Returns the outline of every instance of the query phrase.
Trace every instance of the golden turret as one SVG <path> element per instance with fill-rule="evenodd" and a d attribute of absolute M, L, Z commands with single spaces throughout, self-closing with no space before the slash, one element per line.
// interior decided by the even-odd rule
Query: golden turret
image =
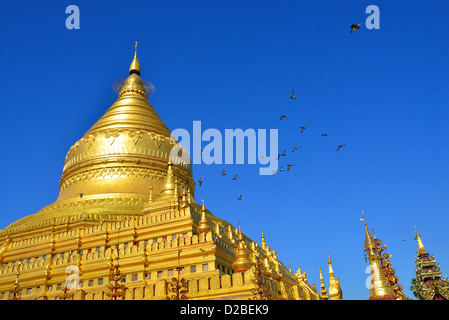
<path fill-rule="evenodd" d="M 241 231 L 240 224 L 239 222 L 238 246 L 238 247 L 236 255 L 236 259 L 232 266 L 235 272 L 243 272 L 249 269 L 253 265 L 250 259 L 249 260 L 249 255 L 245 247 L 243 235 Z"/>
<path fill-rule="evenodd" d="M 360 220 L 364 222 L 365 228 L 365 251 L 367 251 L 368 256 L 370 264 L 371 275 L 370 296 L 370 300 L 395 300 L 396 296 L 391 286 L 384 273 L 380 264 L 380 259 L 376 249 L 376 244 L 373 239 L 368 229 L 364 215 L 362 210 L 363 219 Z"/>
<path fill-rule="evenodd" d="M 211 230 L 208 219 L 207 220 L 206 214 L 206 210 L 204 200 L 203 198 L 202 202 L 201 219 L 198 226 L 197 231 L 200 233 L 206 233 L 210 231 Z"/>

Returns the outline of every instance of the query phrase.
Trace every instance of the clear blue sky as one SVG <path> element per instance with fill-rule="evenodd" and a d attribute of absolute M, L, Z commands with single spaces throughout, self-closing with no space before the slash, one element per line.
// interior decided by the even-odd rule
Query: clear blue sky
<path fill-rule="evenodd" d="M 307 271 L 309 281 L 319 283 L 319 265 L 323 268 L 327 286 L 327 254 L 329 250 L 346 299 L 368 299 L 369 292 L 364 283 L 368 276 L 363 253 L 364 235 L 360 212 L 364 210 L 368 224 L 387 245 L 393 266 L 408 297 L 410 280 L 414 275 L 416 248 L 413 223 L 417 224 L 426 249 L 434 254 L 445 276 L 449 273 L 449 252 L 447 248 L 449 177 L 449 72 L 448 1 L 443 1 L 250 1 L 1 1 L 0 6 L 0 89 L 0 103 L 2 111 L 0 173 L 2 210 L 0 229 L 56 200 L 66 152 L 118 98 L 111 88 L 115 80 L 126 76 L 134 51 L 134 42 L 139 41 L 138 54 L 143 77 L 155 84 L 156 92 L 150 101 L 169 129 L 183 128 L 191 130 L 193 120 L 200 120 L 204 129 L 279 129 L 279 149 L 288 151 L 281 164 L 296 163 L 292 171 L 274 176 L 258 176 L 259 165 L 194 165 L 194 178 L 204 176 L 205 182 L 197 191 L 197 201 L 203 196 L 211 212 L 235 225 L 240 221 L 244 232 L 259 243 L 262 229 L 267 242 L 285 264 Z M 369 30 L 365 27 L 366 7 L 372 4 L 380 8 L 380 30 Z M 72 3 L 80 8 L 80 30 L 67 30 L 65 8 Z M 237 182 L 218 174 L 223 169 L 240 175 Z M 349 25 L 362 22 L 361 29 L 350 35 Z M 287 98 L 293 88 L 296 92 L 297 100 Z M 308 124 L 307 130 L 300 136 L 298 128 Z M 303 148 L 291 154 L 291 149 L 298 144 Z M 336 147 L 343 143 L 347 145 L 336 153 Z M 287 114 L 289 118 L 279 121 L 280 114 Z M 243 194 L 242 202 L 236 200 L 237 194 Z"/>

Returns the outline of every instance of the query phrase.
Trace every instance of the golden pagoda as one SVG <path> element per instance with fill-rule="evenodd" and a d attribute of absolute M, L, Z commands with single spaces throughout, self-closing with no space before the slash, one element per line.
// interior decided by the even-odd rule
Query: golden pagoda
<path fill-rule="evenodd" d="M 127 79 L 115 87 L 119 97 L 105 113 L 67 152 L 59 185 L 59 194 L 56 200 L 35 213 L 21 218 L 0 231 L 0 300 L 12 296 L 27 300 L 100 300 L 115 299 L 138 300 L 163 300 L 183 297 L 190 299 L 256 299 L 261 295 L 254 293 L 256 275 L 264 279 L 264 285 L 271 299 L 294 300 L 321 299 L 317 290 L 308 283 L 305 272 L 293 272 L 278 260 L 276 252 L 267 245 L 264 238 L 261 246 L 228 222 L 213 215 L 204 205 L 198 205 L 195 200 L 195 186 L 190 158 L 185 150 L 172 154 L 172 149 L 179 143 L 171 138 L 171 133 L 148 100 L 150 93 L 148 83 L 142 80 L 136 48 Z M 169 285 L 171 280 L 182 285 L 182 293 L 177 286 L 170 292 Z"/>

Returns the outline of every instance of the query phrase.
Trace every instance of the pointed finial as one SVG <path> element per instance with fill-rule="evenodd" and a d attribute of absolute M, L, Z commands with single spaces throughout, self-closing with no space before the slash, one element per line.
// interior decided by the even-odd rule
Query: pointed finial
<path fill-rule="evenodd" d="M 132 62 L 129 70 L 129 74 L 136 73 L 138 75 L 140 75 L 140 66 L 137 57 L 137 45 L 138 43 L 136 41 L 135 46 L 135 53 L 134 58 Z"/>
<path fill-rule="evenodd" d="M 416 235 L 415 240 L 417 240 L 418 244 L 418 253 L 421 254 L 426 252 L 421 239 L 420 235 L 417 230 L 415 222 L 414 224 Z"/>

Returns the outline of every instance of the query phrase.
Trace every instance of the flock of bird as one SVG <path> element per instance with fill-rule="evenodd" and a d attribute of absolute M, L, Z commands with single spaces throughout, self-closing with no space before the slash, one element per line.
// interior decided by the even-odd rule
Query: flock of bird
<path fill-rule="evenodd" d="M 352 24 L 350 28 L 351 28 L 350 33 L 352 33 L 356 31 L 354 30 L 360 29 L 361 23 L 356 23 L 358 24 Z M 296 95 L 294 90 L 292 90 L 292 94 L 288 96 L 290 97 L 290 99 L 294 100 L 296 99 Z M 280 157 L 282 157 L 286 156 L 286 150 L 284 150 L 282 154 L 278 154 L 277 160 L 280 160 Z M 300 127 L 300 130 L 301 134 L 309 127 L 306 125 Z M 343 148 L 347 144 L 342 144 L 338 146 L 336 150 L 337 152 Z M 294 164 L 287 164 L 287 171 L 290 171 L 291 167 L 296 165 Z M 203 176 L 201 176 L 201 177 L 198 181 L 200 188 L 203 182 Z M 303 148 L 300 146 L 298 146 L 293 148 L 292 152 L 295 152 L 297 150 Z M 224 169 L 221 173 L 222 177 L 226 175 L 226 171 Z M 280 120 L 287 118 L 287 115 L 281 115 Z M 281 166 L 278 172 L 283 172 L 284 170 L 283 166 Z M 237 196 L 237 200 L 241 200 L 243 195 L 239 194 L 241 195 Z M 325 137 L 329 135 L 326 133 L 322 133 L 320 136 Z M 233 180 L 237 180 L 238 175 L 237 174 L 231 179 Z M 276 171 L 273 171 L 273 177 L 278 171 L 278 170 L 274 170 Z M 203 150 L 201 150 L 201 155 L 203 155 Z M 260 160 L 262 161 L 264 157 L 262 156 Z"/>

